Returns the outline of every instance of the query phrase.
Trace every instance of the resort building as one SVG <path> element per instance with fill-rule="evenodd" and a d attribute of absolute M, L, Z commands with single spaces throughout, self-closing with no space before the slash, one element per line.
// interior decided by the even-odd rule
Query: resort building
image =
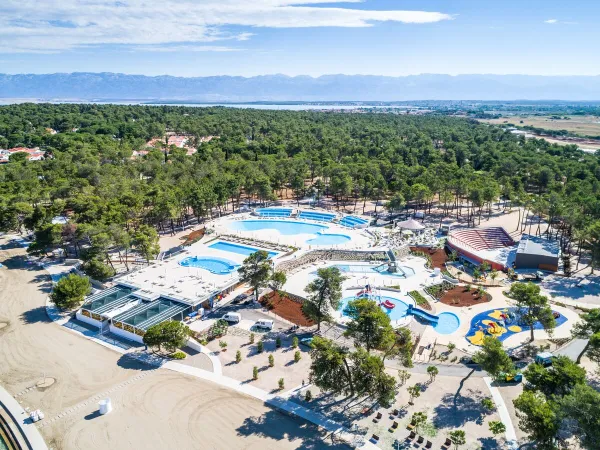
<path fill-rule="evenodd" d="M 558 268 L 560 256 L 560 247 L 557 241 L 551 240 L 529 235 L 524 235 L 519 243 L 516 254 L 515 263 L 515 268 L 520 269 L 522 268 L 543 270 L 556 272 Z"/>

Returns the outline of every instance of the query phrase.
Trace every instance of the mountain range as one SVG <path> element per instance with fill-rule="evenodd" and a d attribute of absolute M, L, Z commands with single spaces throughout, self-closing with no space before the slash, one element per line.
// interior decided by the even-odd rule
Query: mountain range
<path fill-rule="evenodd" d="M 303 76 L 269 75 L 250 77 L 226 76 L 188 77 L 131 75 L 115 73 L 57 73 L 53 74 L 0 74 L 0 99 L 29 99 L 39 101 L 162 101 L 196 102 L 311 101 L 394 101 L 427 100 L 550 100 L 591 101 L 600 100 L 600 76 L 545 76 L 523 75 L 458 75 L 426 74 L 397 77 L 354 75 L 326 75 L 318 77 Z"/>

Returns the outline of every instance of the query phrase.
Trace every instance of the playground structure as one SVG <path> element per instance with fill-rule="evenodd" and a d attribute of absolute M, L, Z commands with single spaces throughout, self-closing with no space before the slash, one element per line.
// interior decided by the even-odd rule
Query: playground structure
<path fill-rule="evenodd" d="M 407 313 L 414 316 L 419 318 L 427 322 L 432 325 L 436 325 L 439 320 L 439 316 L 437 316 L 421 309 L 409 305 Z"/>

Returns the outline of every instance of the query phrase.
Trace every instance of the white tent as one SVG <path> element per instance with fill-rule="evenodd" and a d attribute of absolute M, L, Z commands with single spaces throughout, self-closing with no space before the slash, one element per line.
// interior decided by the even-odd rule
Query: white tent
<path fill-rule="evenodd" d="M 400 222 L 397 223 L 397 227 L 402 229 L 414 231 L 421 231 L 426 228 L 420 223 L 412 218 L 408 219 L 408 220 Z"/>

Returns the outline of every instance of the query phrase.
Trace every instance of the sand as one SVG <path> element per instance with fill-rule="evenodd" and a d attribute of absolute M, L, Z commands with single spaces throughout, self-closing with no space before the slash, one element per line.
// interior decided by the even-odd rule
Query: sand
<path fill-rule="evenodd" d="M 0 330 L 0 383 L 26 408 L 40 408 L 46 415 L 41 432 L 49 447 L 57 450 L 84 449 L 154 449 L 177 448 L 181 449 L 210 448 L 318 448 L 326 446 L 305 422 L 287 417 L 269 408 L 257 400 L 198 379 L 161 369 L 153 369 L 86 339 L 49 321 L 44 306 L 50 286 L 49 279 L 44 271 L 26 266 L 24 249 L 8 249 L 1 246 L 7 242 L 0 237 L 0 262 L 8 267 L 0 271 L 0 323 L 9 324 Z M 96 416 L 98 396 L 110 391 L 115 410 L 108 416 Z"/>

